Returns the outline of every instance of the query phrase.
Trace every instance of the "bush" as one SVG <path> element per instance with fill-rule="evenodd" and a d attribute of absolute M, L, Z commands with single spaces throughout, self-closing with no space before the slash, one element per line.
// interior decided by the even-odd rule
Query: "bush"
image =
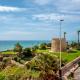
<path fill-rule="evenodd" d="M 78 48 L 77 47 L 78 44 L 76 42 L 72 42 L 70 46 L 70 47 L 74 48 Z"/>
<path fill-rule="evenodd" d="M 53 56 L 49 54 L 40 54 L 38 55 L 31 60 L 30 62 L 25 65 L 29 67 L 28 68 L 30 67 L 31 69 L 38 70 L 46 72 L 51 71 L 49 72 L 54 72 L 52 71 L 56 72 L 59 68 L 59 62 L 57 58 L 58 57 Z"/>
<path fill-rule="evenodd" d="M 47 47 L 51 47 L 51 43 L 47 43 Z"/>
<path fill-rule="evenodd" d="M 40 48 L 41 50 L 45 50 L 47 45 L 46 43 L 42 43 L 41 45 L 40 43 Z"/>
<path fill-rule="evenodd" d="M 16 56 L 16 57 L 13 58 L 15 61 L 20 62 L 21 58 Z"/>
<path fill-rule="evenodd" d="M 31 57 L 32 56 L 32 52 L 30 48 L 25 48 L 23 51 L 22 55 L 24 56 L 22 57 Z"/>
<path fill-rule="evenodd" d="M 79 68 L 80 66 L 80 62 L 78 62 Z"/>
<path fill-rule="evenodd" d="M 67 62 L 67 59 L 63 60 L 62 61 L 62 65 L 61 63 L 62 68 Z"/>
<path fill-rule="evenodd" d="M 15 52 L 17 52 L 21 53 L 22 51 L 22 46 L 18 43 L 16 43 L 14 49 Z"/>

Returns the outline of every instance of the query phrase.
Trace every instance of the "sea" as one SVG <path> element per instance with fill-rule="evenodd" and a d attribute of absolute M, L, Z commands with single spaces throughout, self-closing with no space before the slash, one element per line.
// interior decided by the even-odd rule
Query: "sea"
<path fill-rule="evenodd" d="M 45 40 L 24 40 L 26 41 L 22 40 L 18 40 L 20 41 L 14 40 L 16 41 L 8 40 L 6 41 L 0 41 L 0 51 L 4 51 L 13 49 L 15 45 L 15 44 L 19 42 L 22 46 L 24 48 L 32 47 L 36 45 L 38 45 L 42 43 L 49 43 L 51 41 Z"/>

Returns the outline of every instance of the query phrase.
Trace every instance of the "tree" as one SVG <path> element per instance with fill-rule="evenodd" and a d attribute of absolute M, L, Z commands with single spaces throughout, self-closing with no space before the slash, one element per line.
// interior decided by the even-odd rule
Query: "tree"
<path fill-rule="evenodd" d="M 64 39 L 66 39 L 66 32 L 64 32 Z"/>
<path fill-rule="evenodd" d="M 21 53 L 22 51 L 22 46 L 18 43 L 16 43 L 14 49 L 15 52 L 17 52 Z"/>
<path fill-rule="evenodd" d="M 80 29 L 78 32 L 78 45 L 79 43 L 79 37 Z"/>
<path fill-rule="evenodd" d="M 77 43 L 72 41 L 72 42 L 70 46 L 70 47 L 75 48 L 77 48 Z"/>
<path fill-rule="evenodd" d="M 32 52 L 30 48 L 25 48 L 23 51 L 22 55 L 25 57 L 29 57 L 32 56 Z"/>
<path fill-rule="evenodd" d="M 47 45 L 46 43 L 42 43 L 41 45 L 40 43 L 40 49 L 45 50 Z"/>
<path fill-rule="evenodd" d="M 33 53 L 40 47 L 36 45 L 32 47 L 32 51 Z"/>
<path fill-rule="evenodd" d="M 51 47 L 51 43 L 47 43 L 47 47 Z"/>
<path fill-rule="evenodd" d="M 80 44 L 79 39 L 80 29 L 78 32 L 78 46 L 77 44 L 78 47 L 76 48 L 80 49 Z"/>
<path fill-rule="evenodd" d="M 22 55 L 22 49 L 23 47 L 19 44 L 21 43 L 16 43 L 14 48 L 14 52 L 17 52 L 17 54 L 20 58 Z"/>

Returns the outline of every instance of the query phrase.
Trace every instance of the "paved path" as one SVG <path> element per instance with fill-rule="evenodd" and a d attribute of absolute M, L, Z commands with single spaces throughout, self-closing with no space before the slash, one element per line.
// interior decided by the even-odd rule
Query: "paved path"
<path fill-rule="evenodd" d="M 74 76 L 74 80 L 80 80 L 80 67 L 75 71 Z"/>

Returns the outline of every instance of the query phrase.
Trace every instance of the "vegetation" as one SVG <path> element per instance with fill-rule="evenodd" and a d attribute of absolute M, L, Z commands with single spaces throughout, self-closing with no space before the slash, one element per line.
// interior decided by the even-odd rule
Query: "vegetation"
<path fill-rule="evenodd" d="M 0 54 L 16 54 L 16 52 L 12 51 L 2 51 L 4 52 L 0 52 Z"/>
<path fill-rule="evenodd" d="M 22 53 L 22 55 L 25 57 L 23 58 L 28 57 L 32 56 L 32 52 L 30 48 L 25 48 Z"/>
<path fill-rule="evenodd" d="M 56 75 L 57 77 L 57 72 L 59 68 L 59 61 L 57 57 L 55 56 L 54 56 L 47 54 L 41 54 L 43 53 L 39 54 L 36 56 L 30 61 L 26 64 L 25 63 L 25 67 L 21 67 L 14 65 L 9 65 L 8 61 L 10 60 L 8 58 L 4 58 L 3 62 L 6 64 L 8 63 L 8 65 L 4 68 L 2 68 L 4 69 L 0 71 L 0 80 L 24 80 L 28 78 L 43 78 L 43 80 L 46 80 L 46 78 L 49 80 L 50 76 L 54 78 L 54 79 L 54 80 L 57 80 L 55 78 L 57 78 Z"/>
<path fill-rule="evenodd" d="M 27 78 L 31 79 L 29 78 L 42 78 L 44 80 L 58 80 L 58 76 L 57 73 L 59 70 L 59 60 L 60 54 L 59 52 L 53 53 L 55 52 L 50 52 L 49 46 L 50 48 L 51 44 L 52 43 L 45 44 L 47 43 L 43 43 L 38 46 L 35 46 L 31 48 L 25 48 L 25 49 L 18 43 L 17 43 L 14 48 L 15 49 L 11 50 L 1 52 L 1 53 L 6 54 L 17 54 L 11 57 L 13 58 L 9 57 L 11 58 L 8 57 L 0 58 L 0 80 L 26 80 Z M 73 60 L 79 56 L 80 56 L 80 51 L 78 50 L 77 49 L 77 43 L 73 42 L 69 45 L 69 48 L 71 48 L 71 50 L 60 53 L 62 54 L 62 66 L 63 66 L 67 63 Z M 15 65 L 11 65 L 13 64 L 9 61 L 14 60 L 19 64 L 24 65 L 24 67 L 17 66 Z M 80 63 L 79 64 L 80 66 Z"/>
<path fill-rule="evenodd" d="M 46 78 L 44 79 L 47 80 L 48 79 L 49 80 L 50 75 L 52 78 L 52 74 L 54 76 L 56 77 L 57 76 L 57 72 L 59 69 L 59 58 L 58 60 L 57 56 L 53 56 L 49 54 L 43 54 L 41 53 L 39 54 L 35 57 L 29 62 L 26 64 L 27 69 L 30 69 L 35 71 L 39 71 L 40 73 L 40 77 Z M 53 77 L 54 80 L 56 79 Z M 47 76 L 47 77 L 44 76 L 48 75 Z"/>
<path fill-rule="evenodd" d="M 62 60 L 66 61 L 67 63 L 71 61 L 80 56 L 80 51 L 78 50 L 73 50 L 70 52 L 63 52 L 61 53 L 62 55 Z M 54 55 L 58 56 L 59 59 L 60 54 L 59 52 L 55 53 L 54 52 L 50 52 L 50 50 L 46 49 L 48 50 L 39 50 L 39 48 L 36 52 L 38 55 L 38 53 L 42 53 L 46 54 L 44 53 Z"/>
<path fill-rule="evenodd" d="M 34 55 L 33 54 L 33 50 L 32 52 L 31 48 L 27 48 L 23 49 L 23 47 L 18 43 L 17 43 L 14 48 L 14 51 L 18 54 L 12 59 L 20 63 L 25 63 L 25 61 L 31 60 L 31 59 Z"/>
<path fill-rule="evenodd" d="M 0 61 L 0 72 L 2 70 L 11 64 L 11 59 L 6 57 L 3 57 Z"/>
<path fill-rule="evenodd" d="M 40 43 L 39 49 L 44 50 L 46 49 L 47 45 L 46 43 L 42 43 L 41 45 Z"/>
<path fill-rule="evenodd" d="M 51 47 L 51 43 L 47 43 L 47 47 Z"/>
<path fill-rule="evenodd" d="M 22 45 L 21 47 L 20 43 L 17 43 L 16 45 L 15 43 L 14 52 L 18 52 L 20 54 L 22 51 Z"/>
<path fill-rule="evenodd" d="M 35 78 L 38 77 L 39 77 L 39 73 L 36 71 L 27 70 L 26 68 L 22 68 L 17 66 L 10 66 L 6 67 L 3 71 L 0 72 L 0 80 L 25 80 L 30 77 L 30 76 Z"/>

